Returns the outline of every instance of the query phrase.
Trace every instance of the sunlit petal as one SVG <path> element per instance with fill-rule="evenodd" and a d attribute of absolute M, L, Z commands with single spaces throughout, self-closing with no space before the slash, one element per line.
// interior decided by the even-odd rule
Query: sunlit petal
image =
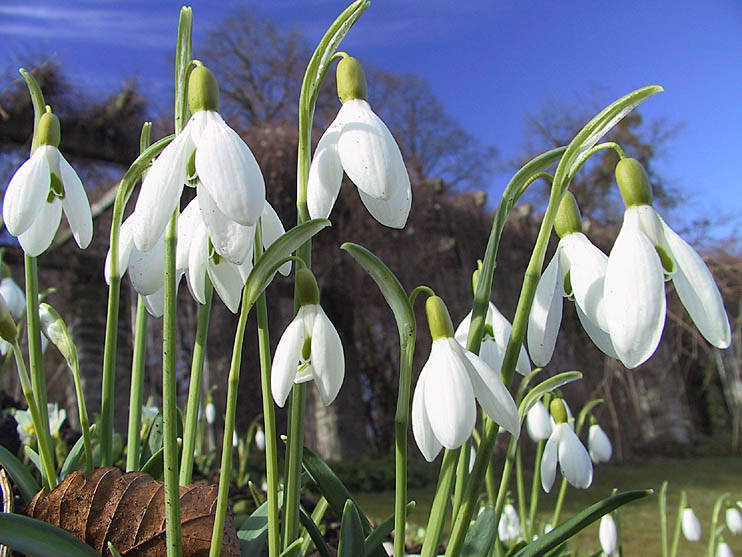
<path fill-rule="evenodd" d="M 263 246 L 267 249 L 271 245 L 281 236 L 286 232 L 277 213 L 267 200 L 266 200 L 263 212 L 261 216 L 261 229 Z M 278 270 L 282 275 L 287 276 L 291 273 L 292 263 L 289 261 L 280 266 Z"/>
<path fill-rule="evenodd" d="M 611 458 L 612 454 L 612 446 L 608 437 L 601 427 L 597 423 L 590 426 L 588 434 L 588 448 L 591 459 L 594 463 L 608 462 Z"/>
<path fill-rule="evenodd" d="M 39 212 L 49 193 L 51 177 L 49 164 L 46 154 L 48 150 L 57 148 L 46 145 L 37 148 L 33 155 L 17 170 L 11 179 L 4 194 L 3 205 L 3 222 L 12 236 L 18 236 L 27 230 L 37 218 Z"/>
<path fill-rule="evenodd" d="M 547 440 L 550 436 L 552 432 L 551 418 L 543 403 L 539 400 L 531 407 L 527 413 L 526 420 L 526 424 L 529 435 L 534 442 Z"/>
<path fill-rule="evenodd" d="M 133 228 L 131 217 L 128 217 L 122 224 L 119 229 L 118 246 L 118 270 L 119 276 L 123 276 L 128 267 L 131 252 L 134 247 L 132 234 Z M 106 257 L 104 268 L 104 274 L 106 282 L 110 285 L 111 271 L 110 267 L 111 263 L 111 254 L 110 247 Z"/>
<path fill-rule="evenodd" d="M 208 248 L 208 238 L 205 226 L 201 223 L 195 233 L 191 242 L 188 259 L 187 278 L 189 288 L 192 295 L 200 304 L 205 304 L 205 283 L 207 270 Z"/>
<path fill-rule="evenodd" d="M 134 246 L 130 252 L 128 271 L 129 277 L 135 290 L 142 295 L 150 295 L 163 288 L 164 278 L 164 234 L 149 252 L 141 252 Z"/>
<path fill-rule="evenodd" d="M 610 335 L 587 317 L 581 310 L 579 305 L 575 305 L 575 307 L 578 317 L 583 328 L 590 338 L 595 346 L 608 356 L 612 358 L 618 359 L 618 357 L 613 346 Z"/>
<path fill-rule="evenodd" d="M 0 282 L 0 294 L 4 299 L 13 317 L 16 321 L 20 320 L 24 315 L 26 307 L 25 293 L 11 277 L 5 277 Z"/>
<path fill-rule="evenodd" d="M 271 371 L 271 391 L 275 402 L 279 407 L 283 407 L 294 383 L 300 358 L 303 341 L 305 336 L 304 324 L 298 315 L 284 331 L 280 339 L 274 355 Z"/>
<path fill-rule="evenodd" d="M 334 205 L 340 190 L 343 171 L 336 145 L 340 134 L 340 126 L 336 121 L 325 131 L 318 144 L 310 168 L 307 185 L 307 203 L 309 213 L 312 218 L 328 218 Z"/>
<path fill-rule="evenodd" d="M 528 351 L 534 363 L 538 366 L 543 367 L 551 360 L 561 322 L 562 310 L 563 287 L 561 281 L 559 249 L 554 256 L 544 271 L 539 281 L 530 314 L 527 333 Z"/>
<path fill-rule="evenodd" d="M 491 325 L 495 344 L 498 346 L 503 358 L 508 345 L 512 330 L 512 325 L 492 302 L 490 301 L 487 315 L 486 323 Z M 522 345 L 516 365 L 516 371 L 525 376 L 531 372 L 531 366 L 528 354 Z M 497 372 L 499 368 L 492 366 Z"/>
<path fill-rule="evenodd" d="M 518 439 L 520 432 L 520 423 L 517 407 L 512 397 L 500 378 L 499 373 L 492 369 L 480 358 L 471 352 L 465 351 L 465 355 L 471 365 L 469 372 L 469 377 L 471 381 L 475 396 L 484 410 L 491 419 Z"/>
<path fill-rule="evenodd" d="M 556 428 L 561 428 L 558 452 L 559 463 L 563 474 L 569 483 L 575 487 L 582 489 L 586 489 L 592 483 L 593 471 L 592 463 L 587 451 L 572 429 L 566 424 L 559 424 Z"/>
<path fill-rule="evenodd" d="M 199 198 L 195 197 L 186 207 L 179 216 L 178 221 L 178 235 L 176 249 L 176 270 L 180 272 L 186 272 L 188 268 L 188 262 L 191 244 L 196 233 L 200 228 L 203 222 L 200 210 Z"/>
<path fill-rule="evenodd" d="M 414 437 L 419 449 L 427 461 L 430 462 L 435 459 L 442 447 L 436 438 L 426 412 L 424 398 L 424 381 L 426 374 L 427 364 L 421 372 L 413 395 L 411 416 L 413 432 Z"/>
<path fill-rule="evenodd" d="M 561 250 L 560 255 L 567 260 L 573 296 L 576 304 L 590 319 L 597 323 L 599 306 L 603 298 L 603 284 L 608 257 L 590 242 L 584 234 L 576 232 L 565 236 L 560 240 Z"/>
<path fill-rule="evenodd" d="M 197 191 L 198 203 L 203 221 L 207 228 L 211 242 L 216 252 L 233 263 L 240 264 L 251 254 L 255 228 L 254 226 L 244 226 L 230 219 L 219 209 L 216 203 L 203 185 L 198 182 Z"/>
<path fill-rule="evenodd" d="M 18 236 L 18 240 L 26 254 L 30 256 L 35 257 L 44 252 L 51 244 L 56 234 L 61 219 L 62 209 L 62 204 L 56 196 L 51 203 L 44 201 L 37 210 L 37 216 L 30 227 L 24 232 Z"/>
<path fill-rule="evenodd" d="M 398 229 L 404 228 L 411 209 L 412 195 L 409 178 L 405 167 L 394 167 L 399 169 L 392 178 L 390 193 L 388 199 L 380 199 L 370 195 L 360 188 L 357 190 L 364 205 L 376 221 L 387 227 Z"/>
<path fill-rule="evenodd" d="M 162 317 L 164 310 L 164 288 L 148 296 L 143 296 L 143 302 L 147 310 L 152 316 L 157 318 Z"/>
<path fill-rule="evenodd" d="M 545 446 L 542 458 L 541 467 L 541 478 L 542 486 L 545 492 L 550 492 L 555 479 L 558 456 L 558 431 L 555 429 L 550 436 Z"/>
<path fill-rule="evenodd" d="M 62 207 L 76 242 L 80 248 L 86 248 L 92 240 L 93 228 L 90 205 L 82 183 L 76 172 L 60 153 L 58 160 L 60 172 L 65 194 L 62 200 Z"/>
<path fill-rule="evenodd" d="M 311 357 L 316 376 L 315 380 L 322 402 L 326 406 L 333 402 L 341 387 L 344 377 L 345 366 L 344 353 L 340 338 L 335 328 L 319 305 L 314 322 L 311 337 Z"/>
<path fill-rule="evenodd" d="M 232 313 L 237 313 L 240 304 L 243 285 L 244 285 L 238 266 L 224 259 L 216 263 L 209 257 L 208 264 L 208 273 L 213 286 L 220 298 Z"/>

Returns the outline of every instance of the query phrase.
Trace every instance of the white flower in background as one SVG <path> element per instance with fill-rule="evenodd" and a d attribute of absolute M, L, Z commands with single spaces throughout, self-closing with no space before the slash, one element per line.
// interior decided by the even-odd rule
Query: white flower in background
<path fill-rule="evenodd" d="M 218 112 L 218 84 L 208 69 L 198 63 L 189 76 L 189 105 L 192 115 L 184 129 L 161 153 L 152 165 L 142 184 L 134 213 L 133 239 L 140 251 L 150 251 L 163 234 L 168 221 L 178 206 L 184 183 L 197 177 L 201 184 L 198 195 L 207 194 L 220 211 L 231 221 L 244 226 L 253 226 L 264 211 L 265 187 L 261 171 L 251 151 L 238 134 L 227 125 Z M 188 173 L 195 168 L 195 176 Z M 188 168 L 193 159 L 193 168 Z"/>
<path fill-rule="evenodd" d="M 265 451 L 265 436 L 264 432 L 262 428 L 258 428 L 255 433 L 254 438 L 255 444 L 257 449 L 261 451 Z"/>
<path fill-rule="evenodd" d="M 550 404 L 551 413 L 556 423 L 544 449 L 541 467 L 541 479 L 543 488 L 548 494 L 555 480 L 557 462 L 559 465 L 562 473 L 569 483 L 575 487 L 582 489 L 588 488 L 592 481 L 593 473 L 592 463 L 587 451 L 573 430 L 572 422 L 568 422 L 566 410 L 561 399 L 553 399 Z"/>
<path fill-rule="evenodd" d="M 344 353 L 340 338 L 335 328 L 319 304 L 319 292 L 316 281 L 310 270 L 302 268 L 296 270 L 297 295 L 300 305 L 298 312 L 283 334 L 276 349 L 271 369 L 271 389 L 274 400 L 278 406 L 283 407 L 293 385 L 314 380 L 324 406 L 331 404 L 336 397 L 342 385 L 345 369 Z"/>
<path fill-rule="evenodd" d="M 239 437 L 236 431 L 237 430 L 233 430 L 232 443 L 233 447 L 236 448 L 238 447 L 239 443 Z"/>
<path fill-rule="evenodd" d="M 527 430 L 530 437 L 534 442 L 546 441 L 550 437 L 553 428 L 551 416 L 540 399 L 527 411 L 526 422 Z"/>
<path fill-rule="evenodd" d="M 700 540 L 702 532 L 700 522 L 691 508 L 687 507 L 682 510 L 681 527 L 682 533 L 687 540 L 691 542 L 696 542 Z"/>
<path fill-rule="evenodd" d="M 143 427 L 147 427 L 151 426 L 158 415 L 160 411 L 158 407 L 149 405 L 143 405 L 141 409 L 141 418 Z"/>
<path fill-rule="evenodd" d="M 345 57 L 338 63 L 337 72 L 338 94 L 343 105 L 335 119 L 322 136 L 315 151 L 309 173 L 307 187 L 307 203 L 310 216 L 314 218 L 325 218 L 329 216 L 339 193 L 344 171 L 357 187 L 362 201 L 373 217 L 383 225 L 394 228 L 404 228 L 411 206 L 411 189 L 409 177 L 398 146 L 385 124 L 371 109 L 367 101 L 365 76 L 359 62 L 351 57 Z"/>
<path fill-rule="evenodd" d="M 726 523 L 727 527 L 732 534 L 737 535 L 742 533 L 742 514 L 738 509 L 733 507 L 729 507 L 726 511 L 725 515 Z"/>
<path fill-rule="evenodd" d="M 19 321 L 25 316 L 26 304 L 25 293 L 16 283 L 11 276 L 7 276 L 0 280 L 0 294 L 4 299 L 9 309 L 14 320 Z"/>
<path fill-rule="evenodd" d="M 479 357 L 493 369 L 499 372 L 502 367 L 505 353 L 512 329 L 512 325 L 501 313 L 491 301 L 490 301 L 485 321 L 485 329 L 480 348 Z M 469 312 L 456 329 L 455 334 L 456 339 L 462 347 L 466 347 L 471 322 L 472 312 Z M 524 347 L 521 347 L 518 360 L 516 364 L 516 371 L 523 375 L 528 375 L 531 371 L 530 361 Z"/>
<path fill-rule="evenodd" d="M 520 535 L 520 522 L 518 514 L 513 505 L 509 503 L 504 505 L 498 526 L 498 536 L 501 541 L 506 543 L 516 541 Z"/>
<path fill-rule="evenodd" d="M 722 540 L 718 545 L 715 553 L 715 557 L 734 557 L 730 547 L 726 542 Z"/>
<path fill-rule="evenodd" d="M 612 555 L 617 548 L 618 542 L 618 536 L 616 524 L 611 513 L 602 516 L 599 528 L 599 539 L 601 547 L 605 555 Z"/>
<path fill-rule="evenodd" d="M 529 354 L 537 366 L 546 366 L 552 357 L 561 323 L 564 297 L 574 301 L 578 317 L 587 334 L 598 348 L 611 357 L 616 357 L 610 338 L 605 329 L 603 313 L 603 288 L 607 258 L 582 232 L 581 216 L 573 195 L 568 191 L 561 201 L 554 227 L 560 239 L 553 257 L 543 272 L 538 284 L 529 318 L 527 337 Z"/>
<path fill-rule="evenodd" d="M 595 463 L 607 462 L 611 459 L 612 453 L 612 446 L 610 440 L 605 432 L 596 422 L 590 425 L 588 433 L 588 449 L 591 460 Z"/>
<path fill-rule="evenodd" d="M 212 401 L 206 404 L 205 413 L 206 420 L 208 424 L 214 424 L 216 417 L 216 411 L 215 406 Z"/>
<path fill-rule="evenodd" d="M 22 444 L 27 445 L 31 439 L 35 437 L 36 433 L 30 411 L 26 410 L 15 410 L 13 414 L 17 424 L 17 431 Z M 66 418 L 66 410 L 62 408 L 56 403 L 47 403 L 47 407 L 49 420 L 49 427 L 50 433 L 53 438 L 59 438 L 60 429 Z"/>
<path fill-rule="evenodd" d="M 616 177 L 626 207 L 623 224 L 609 256 L 605 281 L 605 320 L 613 345 L 620 360 L 629 368 L 636 367 L 651 357 L 657 347 L 664 327 L 666 308 L 664 280 L 670 277 L 680 299 L 699 331 L 716 348 L 727 348 L 731 341 L 731 329 L 719 290 L 708 268 L 700 256 L 662 220 L 652 206 L 652 192 L 646 172 L 639 162 L 633 159 L 621 159 L 616 168 Z"/>
<path fill-rule="evenodd" d="M 90 207 L 84 188 L 76 172 L 59 152 L 60 132 L 59 121 L 47 106 L 47 112 L 41 116 L 36 130 L 38 145 L 31 157 L 14 174 L 6 190 L 3 205 L 3 220 L 9 232 L 18 239 L 24 251 L 30 256 L 38 256 L 50 246 L 59 226 L 63 211 L 66 216 L 72 233 L 78 245 L 84 249 L 91 243 L 93 229 Z"/>
<path fill-rule="evenodd" d="M 453 337 L 453 328 L 445 304 L 438 296 L 430 296 L 425 304 L 429 326 L 433 340 L 430 355 L 421 372 L 414 392 L 411 415 L 414 437 L 424 457 L 431 462 L 442 448 L 453 449 L 460 447 L 471 436 L 476 420 L 476 399 L 491 419 L 517 438 L 520 431 L 520 424 L 516 405 L 497 373 L 479 357 L 461 347 Z"/>

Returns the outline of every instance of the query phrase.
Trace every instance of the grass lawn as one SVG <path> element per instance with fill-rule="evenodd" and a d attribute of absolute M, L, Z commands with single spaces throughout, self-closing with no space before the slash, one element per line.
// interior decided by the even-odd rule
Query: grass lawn
<path fill-rule="evenodd" d="M 668 535 L 671 543 L 681 489 L 687 492 L 688 502 L 702 523 L 703 536 L 700 542 L 689 543 L 681 535 L 678 556 L 705 556 L 713 506 L 717 497 L 729 491 L 733 501 L 742 500 L 742 456 L 731 457 L 709 457 L 676 459 L 655 458 L 640 466 L 617 466 L 601 465 L 596 467 L 593 485 L 587 490 L 568 489 L 561 520 L 567 519 L 581 509 L 611 494 L 613 488 L 624 490 L 651 488 L 658 492 L 663 480 L 668 480 Z M 628 504 L 620 510 L 624 556 L 661 556 L 658 504 L 656 495 Z M 365 512 L 375 519 L 382 519 L 392 513 L 394 492 L 358 494 L 358 500 Z M 410 490 L 409 497 L 418 503 L 411 519 L 412 527 L 425 526 L 434 488 Z M 600 549 L 597 537 L 598 522 L 584 529 L 570 544 L 584 556 Z M 542 524 L 550 520 L 560 480 L 559 474 L 551 495 L 541 494 L 537 521 Z M 735 555 L 742 555 L 742 536 L 733 536 L 725 529 L 724 536 Z M 526 477 L 526 491 L 530 491 L 530 478 Z M 725 524 L 721 511 L 721 524 Z M 515 494 L 514 480 L 511 485 Z"/>

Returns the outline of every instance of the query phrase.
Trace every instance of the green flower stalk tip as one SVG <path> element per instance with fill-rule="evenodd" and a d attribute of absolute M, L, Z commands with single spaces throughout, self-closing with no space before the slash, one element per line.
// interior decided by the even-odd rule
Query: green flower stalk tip
<path fill-rule="evenodd" d="M 623 158 L 617 165 L 615 171 L 616 180 L 623 200 L 626 207 L 642 205 L 652 205 L 653 201 L 653 194 L 651 185 L 646 171 L 641 163 L 635 159 L 631 158 Z"/>
<path fill-rule="evenodd" d="M 340 61 L 337 66 L 336 73 L 337 89 L 340 102 L 344 103 L 349 100 L 358 99 L 367 101 L 367 86 L 364 71 L 359 61 L 353 57 L 346 55 Z"/>
<path fill-rule="evenodd" d="M 568 415 L 565 407 L 563 402 L 561 398 L 554 398 L 550 404 L 550 412 L 556 424 L 567 423 L 568 419 Z"/>
<path fill-rule="evenodd" d="M 49 107 L 47 105 L 47 111 L 40 118 L 37 130 L 38 145 L 49 145 L 55 147 L 59 146 L 61 139 L 61 129 L 59 120 L 56 115 L 52 113 Z"/>
<path fill-rule="evenodd" d="M 311 305 L 315 305 L 319 304 L 319 292 L 316 280 L 312 272 L 307 268 L 301 268 L 296 270 L 296 286 L 297 298 L 300 306 Z"/>
<path fill-rule="evenodd" d="M 13 343 L 17 337 L 17 328 L 12 316 L 8 305 L 4 298 L 0 295 L 0 337 L 8 342 Z"/>
<path fill-rule="evenodd" d="M 571 192 L 567 191 L 563 197 L 558 208 L 554 223 L 554 229 L 560 238 L 576 232 L 582 232 L 582 223 L 580 211 L 575 198 Z"/>
<path fill-rule="evenodd" d="M 188 103 L 190 111 L 193 113 L 204 110 L 217 112 L 219 109 L 219 87 L 215 77 L 209 69 L 204 66 L 199 62 L 196 62 L 196 66 L 191 71 L 188 82 Z"/>
<path fill-rule="evenodd" d="M 454 328 L 449 313 L 443 300 L 437 296 L 430 296 L 426 301 L 425 307 L 431 336 L 434 341 L 441 338 L 450 338 L 454 336 Z"/>
<path fill-rule="evenodd" d="M 472 285 L 473 293 L 476 297 L 476 293 L 477 287 L 479 274 L 483 267 L 483 263 L 480 258 L 477 262 L 477 269 L 473 272 L 472 277 Z"/>

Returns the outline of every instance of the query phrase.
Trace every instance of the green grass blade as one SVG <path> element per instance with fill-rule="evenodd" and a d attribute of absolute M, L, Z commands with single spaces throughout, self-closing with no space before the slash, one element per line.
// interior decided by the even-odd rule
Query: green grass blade
<path fill-rule="evenodd" d="M 0 544 L 6 545 L 14 550 L 28 555 L 66 557 L 100 557 L 99 553 L 68 532 L 45 522 L 27 517 L 10 513 L 0 513 Z"/>
<path fill-rule="evenodd" d="M 41 488 L 27 467 L 14 455 L 7 449 L 0 444 L 0 464 L 6 471 L 18 488 L 24 501 L 28 503 Z"/>

